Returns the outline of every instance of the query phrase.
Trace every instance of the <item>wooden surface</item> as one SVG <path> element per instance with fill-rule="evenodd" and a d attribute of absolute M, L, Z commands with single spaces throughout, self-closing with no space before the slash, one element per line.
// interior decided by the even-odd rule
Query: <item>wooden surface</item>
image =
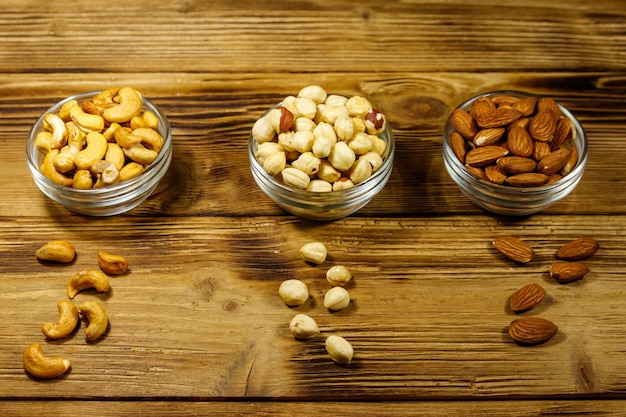
<path fill-rule="evenodd" d="M 85 412 L 101 416 L 136 415 L 394 415 L 423 416 L 624 415 L 626 392 L 626 190 L 626 12 L 620 0 L 570 0 L 511 2 L 494 1 L 236 1 L 79 1 L 3 0 L 0 7 L 0 408 L 9 416 L 64 415 Z M 351 217 L 329 223 L 305 222 L 282 211 L 257 188 L 248 169 L 246 142 L 252 124 L 271 104 L 311 83 L 336 93 L 365 95 L 386 113 L 398 144 L 390 183 L 369 205 Z M 91 218 L 73 214 L 44 196 L 31 180 L 24 158 L 24 142 L 32 124 L 50 105 L 69 95 L 116 85 L 133 85 L 168 115 L 174 139 L 174 162 L 156 193 L 136 210 L 113 218 Z M 504 218 L 481 211 L 462 195 L 443 169 L 441 150 L 442 125 L 451 109 L 476 93 L 505 88 L 526 90 L 554 98 L 578 116 L 590 139 L 589 161 L 582 182 L 569 197 L 544 212 L 525 218 Z M 100 249 L 125 255 L 131 263 L 131 273 L 113 278 L 109 294 L 83 293 L 76 298 L 102 300 L 112 324 L 102 341 L 86 345 L 81 332 L 58 342 L 45 342 L 39 326 L 56 318 L 56 302 L 65 297 L 65 283 L 74 272 L 93 265 Z M 524 315 L 545 317 L 559 325 L 559 334 L 542 346 L 521 348 L 509 339 L 506 327 L 515 316 L 505 307 L 509 296 L 520 286 L 539 282 L 549 293 L 540 306 Z M 546 274 L 560 244 L 583 235 L 596 238 L 602 247 L 588 263 L 592 271 L 580 282 L 560 286 Z M 21 353 L 31 342 L 41 342 L 46 354 L 71 359 L 72 370 L 61 378 L 41 382 L 28 377 L 21 366 Z M 353 270 L 352 306 L 332 315 L 322 307 L 326 268 L 341 263 Z M 535 248 L 538 257 L 525 267 L 515 266 L 491 249 L 490 240 L 505 233 L 523 238 Z M 47 266 L 34 259 L 37 248 L 52 238 L 73 241 L 79 255 L 67 266 Z M 311 289 L 312 299 L 303 307 L 288 309 L 277 295 L 278 284 L 289 277 L 303 279 Z M 336 333 L 353 342 L 356 357 L 348 367 L 335 366 L 324 351 L 323 339 Z M 312 342 L 295 341 L 288 331 L 289 319 L 299 311 L 316 318 L 323 334 Z M 327 244 L 330 258 L 318 268 L 304 264 L 296 253 L 302 244 L 316 239 Z"/>

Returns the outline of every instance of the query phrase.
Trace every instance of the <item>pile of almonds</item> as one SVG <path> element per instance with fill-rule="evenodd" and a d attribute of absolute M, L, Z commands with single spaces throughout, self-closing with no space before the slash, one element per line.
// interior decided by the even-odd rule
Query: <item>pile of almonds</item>
<path fill-rule="evenodd" d="M 550 269 L 550 276 L 562 284 L 570 283 L 583 278 L 589 271 L 588 266 L 581 261 L 592 256 L 600 248 L 598 243 L 595 239 L 584 237 L 567 242 L 559 249 L 556 255 L 561 261 L 553 264 Z M 509 326 L 509 336 L 520 345 L 537 345 L 547 341 L 557 334 L 559 328 L 551 321 L 538 317 L 521 317 L 511 322 Z M 510 236 L 503 236 L 495 239 L 492 243 L 497 250 L 510 260 L 521 265 L 529 262 L 536 256 L 533 248 L 526 242 L 516 237 Z M 510 298 L 509 307 L 516 314 L 522 313 L 531 309 L 542 301 L 546 294 L 546 290 L 536 283 L 532 283 L 518 289 Z"/>
<path fill-rule="evenodd" d="M 482 96 L 475 100 L 467 110 L 458 108 L 451 113 L 449 120 L 453 130 L 450 134 L 450 145 L 457 158 L 473 176 L 490 182 L 517 187 L 537 187 L 557 181 L 571 172 L 578 163 L 578 151 L 574 143 L 576 132 L 571 119 L 563 115 L 558 105 L 553 99 L 545 97 L 527 96 L 519 97 L 507 94 L 497 94 L 492 96 Z"/>

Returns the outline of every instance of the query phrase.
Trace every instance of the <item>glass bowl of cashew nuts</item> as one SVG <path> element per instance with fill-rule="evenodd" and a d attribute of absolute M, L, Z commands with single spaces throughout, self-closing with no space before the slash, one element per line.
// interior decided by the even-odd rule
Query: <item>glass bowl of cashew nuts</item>
<path fill-rule="evenodd" d="M 31 129 L 26 146 L 27 163 L 35 183 L 46 196 L 74 212 L 91 216 L 109 216 L 121 214 L 133 209 L 143 202 L 152 194 L 170 166 L 172 156 L 171 131 L 167 118 L 156 106 L 142 96 L 140 92 L 130 87 L 113 87 L 100 91 L 84 93 L 69 97 L 59 102 L 44 112 Z"/>
<path fill-rule="evenodd" d="M 363 96 L 348 97 L 327 93 L 321 86 L 311 85 L 303 88 L 294 96 L 287 96 L 283 101 L 271 108 L 254 123 L 249 139 L 248 152 L 252 175 L 260 189 L 280 207 L 290 213 L 304 219 L 323 221 L 331 221 L 351 215 L 365 206 L 384 188 L 392 172 L 395 148 L 394 137 L 384 115 Z"/>

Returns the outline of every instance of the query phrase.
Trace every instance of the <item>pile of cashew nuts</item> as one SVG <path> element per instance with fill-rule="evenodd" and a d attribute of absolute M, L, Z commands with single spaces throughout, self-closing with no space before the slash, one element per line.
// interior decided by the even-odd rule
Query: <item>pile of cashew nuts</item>
<path fill-rule="evenodd" d="M 35 136 L 35 147 L 45 156 L 40 168 L 45 177 L 59 184 L 78 189 L 88 189 L 101 187 L 117 183 L 135 177 L 156 159 L 164 143 L 164 139 L 158 131 L 159 121 L 155 113 L 143 109 L 144 102 L 141 93 L 130 87 L 112 87 L 97 94 L 91 99 L 80 103 L 76 100 L 70 100 L 61 107 L 58 113 L 48 113 L 43 116 L 44 129 Z"/>
<path fill-rule="evenodd" d="M 97 340 L 105 333 L 109 326 L 109 320 L 103 305 L 99 302 L 90 300 L 81 302 L 76 306 L 71 300 L 75 298 L 79 292 L 92 289 L 101 294 L 110 290 L 109 275 L 119 275 L 125 273 L 128 267 L 128 261 L 122 256 L 99 251 L 97 261 L 100 269 L 85 269 L 73 275 L 69 280 L 67 286 L 67 293 L 69 300 L 63 299 L 56 304 L 59 312 L 57 321 L 43 324 L 41 329 L 47 340 L 56 340 L 70 336 L 79 325 L 81 315 L 87 320 L 88 324 L 85 330 L 85 340 L 90 343 Z M 22 363 L 25 370 L 29 375 L 39 379 L 49 379 L 58 377 L 67 371 L 71 366 L 70 361 L 59 357 L 49 357 L 44 355 L 40 343 L 33 343 L 25 349 L 22 358 Z M 36 255 L 39 260 L 50 263 L 69 263 L 75 258 L 75 248 L 70 242 L 62 240 L 48 242 L 38 250 Z"/>

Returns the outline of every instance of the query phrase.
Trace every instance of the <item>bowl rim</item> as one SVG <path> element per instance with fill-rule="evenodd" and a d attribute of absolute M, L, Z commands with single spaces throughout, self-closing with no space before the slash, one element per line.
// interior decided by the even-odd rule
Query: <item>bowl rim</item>
<path fill-rule="evenodd" d="M 444 162 L 451 160 L 455 171 L 463 174 L 463 180 L 470 183 L 474 187 L 493 190 L 508 195 L 533 194 L 549 193 L 561 187 L 565 184 L 582 176 L 588 157 L 588 152 L 589 148 L 587 135 L 582 125 L 571 111 L 556 101 L 556 103 L 563 115 L 569 118 L 580 137 L 580 141 L 582 145 L 582 149 L 578 149 L 579 155 L 578 162 L 576 166 L 569 174 L 558 180 L 552 183 L 536 187 L 516 187 L 492 183 L 476 177 L 470 173 L 454 154 L 450 157 L 446 157 L 446 152 L 451 153 L 450 136 L 452 129 L 449 116 L 447 117 L 443 131 L 443 145 Z M 475 101 L 480 98 L 498 95 L 514 95 L 528 97 L 535 97 L 539 98 L 548 96 L 525 91 L 505 89 L 503 90 L 495 90 L 478 94 L 464 101 L 452 110 L 461 109 L 466 110 Z"/>
<path fill-rule="evenodd" d="M 367 179 L 347 189 L 327 191 L 312 191 L 304 189 L 298 189 L 290 187 L 267 173 L 256 157 L 256 147 L 258 142 L 250 132 L 248 143 L 248 154 L 252 169 L 262 175 L 264 180 L 268 182 L 282 193 L 292 194 L 304 199 L 310 199 L 314 201 L 320 200 L 337 199 L 349 199 L 354 194 L 358 195 L 365 190 L 375 186 L 378 182 L 385 178 L 387 171 L 392 169 L 395 152 L 395 138 L 387 119 L 383 130 L 379 135 L 385 134 L 387 145 L 383 159 L 383 163 L 380 168 Z M 261 117 L 265 117 L 270 111 L 281 106 L 283 102 L 281 101 L 266 111 Z"/>
<path fill-rule="evenodd" d="M 152 177 L 153 171 L 158 170 L 163 161 L 167 162 L 168 158 L 165 153 L 171 153 L 172 147 L 172 141 L 171 126 L 167 117 L 160 109 L 149 100 L 142 96 L 143 102 L 143 106 L 156 114 L 162 124 L 159 128 L 159 133 L 163 136 L 164 142 L 163 146 L 156 159 L 139 174 L 128 180 L 98 188 L 80 189 L 62 185 L 55 182 L 46 177 L 40 170 L 36 159 L 40 156 L 40 152 L 35 148 L 35 139 L 40 130 L 39 129 L 43 124 L 43 119 L 46 114 L 58 111 L 63 105 L 72 100 L 83 100 L 87 98 L 92 97 L 100 93 L 105 90 L 97 90 L 93 91 L 75 94 L 57 102 L 40 115 L 30 129 L 25 146 L 26 159 L 32 175 L 36 182 L 43 182 L 47 188 L 57 190 L 61 193 L 66 194 L 72 194 L 88 196 L 114 194 L 119 191 L 125 191 L 130 187 L 149 181 Z"/>

